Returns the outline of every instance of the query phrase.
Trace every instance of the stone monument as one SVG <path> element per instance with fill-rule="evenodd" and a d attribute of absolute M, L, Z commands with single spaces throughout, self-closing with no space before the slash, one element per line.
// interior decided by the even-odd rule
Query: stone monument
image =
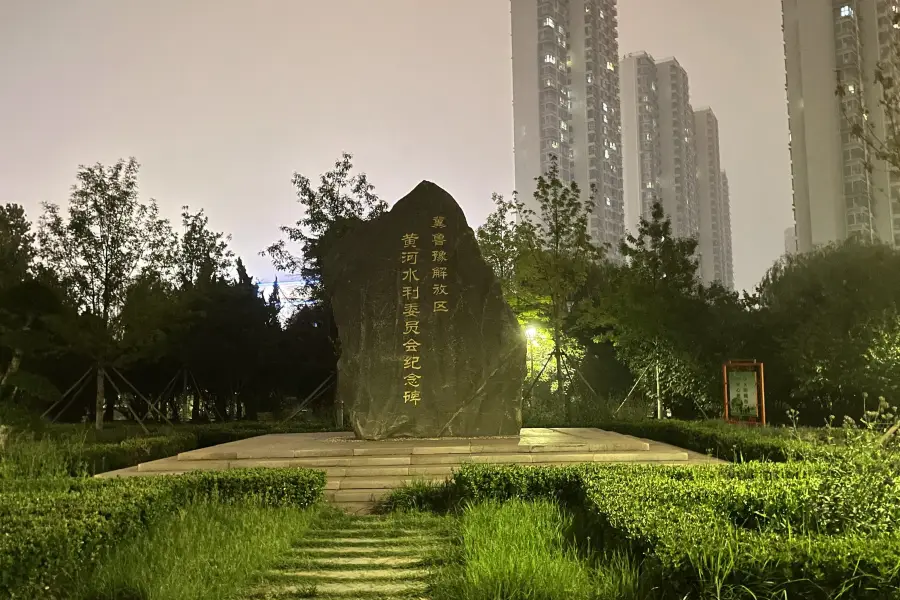
<path fill-rule="evenodd" d="M 473 231 L 467 224 L 464 213 L 450 194 L 431 182 L 424 181 L 385 214 L 370 221 L 358 223 L 336 241 L 323 260 L 324 283 L 331 300 L 341 344 L 337 389 L 338 398 L 348 410 L 353 428 L 358 438 L 509 436 L 519 435 L 526 352 L 525 340 L 516 317 L 504 299 L 501 288 L 490 266 L 483 260 Z"/>

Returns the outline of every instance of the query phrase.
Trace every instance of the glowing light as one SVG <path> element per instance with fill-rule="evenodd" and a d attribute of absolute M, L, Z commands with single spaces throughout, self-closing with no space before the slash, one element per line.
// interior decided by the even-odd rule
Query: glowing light
<path fill-rule="evenodd" d="M 525 335 L 527 339 L 532 340 L 534 339 L 537 333 L 537 331 L 535 327 L 528 327 L 525 331 Z"/>

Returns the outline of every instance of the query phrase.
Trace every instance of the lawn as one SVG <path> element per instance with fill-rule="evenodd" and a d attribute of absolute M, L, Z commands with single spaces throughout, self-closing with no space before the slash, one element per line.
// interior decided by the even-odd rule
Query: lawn
<path fill-rule="evenodd" d="M 466 465 L 444 485 L 419 485 L 397 490 L 382 506 L 387 515 L 363 520 L 319 507 L 325 481 L 324 473 L 303 469 L 247 469 L 169 477 L 99 480 L 83 476 L 104 465 L 122 466 L 202 443 L 217 443 L 268 432 L 268 425 L 247 423 L 163 428 L 138 437 L 97 439 L 71 428 L 53 429 L 35 437 L 20 435 L 0 457 L 0 520 L 7 535 L 0 537 L 0 597 L 100 599 L 267 598 L 326 596 L 490 599 L 681 600 L 685 599 L 876 600 L 900 597 L 900 462 L 896 440 L 881 440 L 875 432 L 855 429 L 808 432 L 740 427 L 718 423 L 641 421 L 608 428 L 733 459 L 733 464 L 713 466 L 593 465 L 546 467 Z M 296 424 L 307 431 L 322 425 Z"/>

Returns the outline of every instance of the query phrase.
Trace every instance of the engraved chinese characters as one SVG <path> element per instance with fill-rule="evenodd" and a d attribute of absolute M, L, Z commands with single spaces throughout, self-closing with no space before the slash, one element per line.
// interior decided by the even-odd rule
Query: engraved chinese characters
<path fill-rule="evenodd" d="M 482 258 L 473 233 L 456 201 L 440 187 L 425 181 L 380 217 L 356 224 L 330 247 L 322 261 L 325 287 L 331 301 L 340 339 L 337 394 L 349 413 L 356 436 L 370 440 L 403 436 L 422 437 L 495 435 L 517 435 L 521 424 L 521 396 L 525 370 L 525 341 L 517 321 L 505 301 L 493 272 Z"/>
<path fill-rule="evenodd" d="M 420 333 L 420 278 L 418 274 L 418 233 L 407 233 L 402 236 L 403 250 L 401 257 L 401 262 L 403 266 L 401 294 L 403 305 L 404 330 L 403 335 L 405 339 L 403 346 L 405 353 L 403 360 L 403 378 L 404 382 L 403 399 L 404 403 L 411 403 L 417 406 L 421 398 L 421 375 L 416 372 L 421 370 L 420 359 L 420 348 L 422 344 L 417 339 Z"/>
<path fill-rule="evenodd" d="M 405 233 L 401 238 L 403 249 L 401 254 L 402 276 L 401 296 L 403 301 L 404 333 L 403 382 L 404 380 L 403 401 L 417 406 L 422 399 L 421 390 L 421 360 L 420 323 L 421 311 L 431 309 L 434 314 L 448 312 L 448 281 L 447 253 L 444 248 L 446 241 L 446 234 L 439 230 L 446 229 L 446 220 L 444 216 L 434 216 L 431 226 L 434 231 L 431 235 L 432 246 L 430 275 L 426 275 L 432 282 L 431 289 L 432 301 L 426 302 L 420 286 L 422 280 L 419 274 L 419 235 L 415 233 Z"/>

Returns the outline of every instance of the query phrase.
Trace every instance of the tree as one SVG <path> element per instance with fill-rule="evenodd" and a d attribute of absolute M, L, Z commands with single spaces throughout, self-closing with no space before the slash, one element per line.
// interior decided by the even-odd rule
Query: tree
<path fill-rule="evenodd" d="M 23 208 L 15 204 L 0 205 L 0 400 L 13 396 L 18 389 L 25 389 L 38 396 L 48 396 L 55 390 L 50 383 L 36 374 L 19 370 L 26 355 L 46 349 L 49 342 L 44 327 L 38 321 L 58 309 L 58 300 L 48 285 L 35 276 L 34 259 L 36 254 L 35 237 Z"/>
<path fill-rule="evenodd" d="M 260 397 L 266 387 L 263 375 L 277 342 L 277 329 L 271 327 L 271 314 L 267 305 L 247 272 L 242 260 L 237 258 L 234 279 L 216 280 L 191 292 L 186 312 L 190 315 L 181 343 L 186 357 L 186 365 L 196 376 L 198 383 L 212 396 L 214 409 L 219 419 L 239 418 L 245 415 L 255 415 Z"/>
<path fill-rule="evenodd" d="M 39 226 L 40 260 L 58 274 L 70 300 L 82 318 L 66 330 L 75 338 L 71 340 L 97 364 L 95 428 L 101 429 L 103 424 L 105 369 L 117 356 L 116 342 L 121 338 L 120 316 L 130 287 L 143 277 L 154 276 L 162 280 L 170 277 L 174 266 L 175 239 L 169 223 L 160 217 L 155 200 L 143 204 L 138 197 L 137 174 L 140 165 L 132 158 L 107 167 L 99 163 L 93 166 L 80 166 L 72 190 L 66 219 L 57 204 L 45 203 Z"/>
<path fill-rule="evenodd" d="M 214 232 L 209 229 L 208 218 L 202 209 L 192 214 L 188 206 L 184 206 L 181 213 L 183 230 L 176 259 L 178 281 L 181 288 L 197 285 L 201 279 L 207 282 L 212 278 L 222 278 L 231 267 L 234 255 L 228 247 L 231 237 L 219 232 Z"/>
<path fill-rule="evenodd" d="M 279 319 L 282 307 L 280 286 L 276 277 L 271 291 L 267 300 L 267 305 L 270 312 L 270 325 L 276 327 L 280 328 L 280 323 Z"/>
<path fill-rule="evenodd" d="M 551 163 L 547 173 L 538 177 L 534 197 L 539 207 L 539 213 L 531 222 L 531 215 L 525 215 L 531 224 L 525 231 L 526 247 L 520 265 L 521 288 L 537 300 L 534 308 L 552 328 L 558 393 L 562 395 L 566 411 L 566 419 L 569 423 L 572 417 L 571 398 L 565 395 L 562 358 L 563 352 L 563 332 L 570 308 L 576 294 L 584 285 L 593 267 L 603 256 L 602 250 L 593 244 L 588 233 L 588 224 L 593 205 L 593 193 L 585 199 L 575 181 L 567 185 L 561 182 L 557 158 L 551 155 Z"/>
<path fill-rule="evenodd" d="M 497 193 L 491 194 L 495 209 L 488 216 L 484 224 L 477 229 L 476 236 L 482 256 L 492 268 L 500 283 L 506 300 L 517 314 L 521 313 L 517 301 L 521 292 L 520 277 L 521 265 L 524 255 L 532 244 L 534 229 L 531 219 L 532 214 L 518 198 L 515 191 L 509 199 Z"/>
<path fill-rule="evenodd" d="M 900 252 L 887 245 L 851 239 L 806 253 L 784 257 L 770 269 L 758 288 L 756 315 L 768 336 L 771 358 L 787 376 L 781 387 L 782 394 L 789 397 L 791 407 L 799 410 L 804 422 L 819 425 L 830 415 L 860 417 L 863 411 L 863 395 L 889 395 L 898 382 L 888 374 L 900 372 L 900 364 L 893 362 L 897 354 L 889 348 L 896 331 L 900 292 L 896 284 L 900 277 Z"/>
<path fill-rule="evenodd" d="M 692 414 L 695 409 L 708 410 L 715 393 L 715 385 L 722 359 L 730 344 L 724 333 L 741 323 L 727 323 L 743 312 L 738 297 L 719 285 L 702 286 L 697 277 L 698 265 L 695 255 L 696 239 L 673 237 L 670 219 L 666 216 L 660 203 L 653 204 L 649 219 L 642 217 L 636 234 L 628 234 L 619 247 L 625 264 L 608 264 L 596 275 L 601 282 L 592 286 L 578 306 L 578 327 L 595 341 L 610 340 L 613 344 L 617 355 L 630 369 L 649 396 L 657 398 L 657 416 L 662 418 L 664 394 L 669 400 L 670 407 L 682 414 Z"/>
<path fill-rule="evenodd" d="M 387 203 L 379 199 L 365 173 L 351 174 L 353 167 L 351 154 L 345 152 L 335 163 L 333 169 L 321 175 L 319 186 L 315 188 L 307 177 L 295 172 L 292 181 L 304 214 L 292 225 L 281 226 L 280 231 L 288 237 L 271 245 L 264 251 L 272 260 L 273 264 L 279 271 L 300 274 L 304 281 L 304 291 L 309 301 L 316 302 L 326 302 L 326 294 L 323 288 L 320 262 L 329 249 L 322 244 L 327 234 L 337 235 L 354 220 L 369 220 L 387 211 Z M 288 242 L 299 244 L 299 256 L 290 251 Z"/>
<path fill-rule="evenodd" d="M 35 254 L 35 237 L 31 229 L 31 224 L 28 220 L 22 206 L 15 204 L 0 205 L 0 289 L 6 288 L 24 281 L 31 269 Z"/>

